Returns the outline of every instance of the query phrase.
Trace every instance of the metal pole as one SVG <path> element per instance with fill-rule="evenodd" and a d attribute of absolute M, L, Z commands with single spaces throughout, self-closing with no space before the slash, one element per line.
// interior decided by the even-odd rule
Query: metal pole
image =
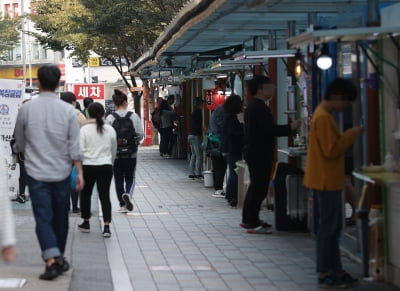
<path fill-rule="evenodd" d="M 23 76 L 23 84 L 25 88 L 26 82 L 26 56 L 25 37 L 25 19 L 24 4 L 24 0 L 21 0 L 21 17 L 22 15 L 21 22 L 21 28 L 22 32 L 21 39 L 21 50 L 22 58 Z"/>

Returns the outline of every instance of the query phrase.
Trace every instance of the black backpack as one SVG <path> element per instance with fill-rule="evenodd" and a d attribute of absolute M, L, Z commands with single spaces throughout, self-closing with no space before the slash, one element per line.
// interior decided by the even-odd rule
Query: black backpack
<path fill-rule="evenodd" d="M 124 117 L 120 117 L 116 112 L 112 113 L 115 119 L 112 124 L 112 125 L 116 132 L 117 136 L 117 156 L 129 155 L 137 152 L 138 146 L 136 139 L 136 132 L 132 121 L 130 118 L 133 112 L 129 111 Z"/>
<path fill-rule="evenodd" d="M 160 108 L 156 108 L 151 114 L 151 120 L 153 124 L 154 127 L 158 129 L 160 128 L 161 124 L 161 112 Z"/>

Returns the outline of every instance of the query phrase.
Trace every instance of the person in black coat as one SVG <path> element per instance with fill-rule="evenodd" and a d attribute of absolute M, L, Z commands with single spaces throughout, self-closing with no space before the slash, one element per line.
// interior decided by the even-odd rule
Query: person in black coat
<path fill-rule="evenodd" d="M 223 106 L 225 112 L 222 130 L 222 148 L 223 156 L 225 157 L 229 167 L 229 173 L 226 190 L 226 198 L 232 207 L 237 206 L 238 186 L 238 176 L 235 170 L 236 166 L 236 162 L 242 159 L 242 153 L 244 141 L 244 134 L 243 119 L 241 123 L 238 118 L 238 116 L 242 111 L 242 100 L 240 96 L 236 95 L 230 95 Z"/>
<path fill-rule="evenodd" d="M 268 229 L 271 225 L 259 219 L 259 214 L 261 205 L 267 194 L 272 167 L 275 149 L 276 137 L 283 136 L 289 136 L 293 130 L 297 129 L 301 124 L 301 120 L 295 120 L 291 124 L 281 125 L 276 125 L 269 107 L 266 102 L 273 97 L 275 90 L 275 86 L 266 76 L 255 76 L 249 83 L 250 94 L 254 97 L 249 103 L 244 113 L 245 129 L 245 144 L 244 157 L 248 167 L 250 178 L 250 184 L 247 191 L 242 213 L 242 223 L 240 226 L 247 229 L 249 233 L 271 233 Z"/>

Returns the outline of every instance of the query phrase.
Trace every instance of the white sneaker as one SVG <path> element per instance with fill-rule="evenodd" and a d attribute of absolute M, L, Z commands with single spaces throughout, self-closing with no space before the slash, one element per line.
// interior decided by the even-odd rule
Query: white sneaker
<path fill-rule="evenodd" d="M 212 193 L 212 197 L 219 198 L 225 198 L 225 194 L 223 190 L 221 189 L 217 190 L 213 195 Z"/>
<path fill-rule="evenodd" d="M 119 213 L 128 213 L 128 209 L 124 206 L 122 206 L 121 208 L 120 206 Z"/>

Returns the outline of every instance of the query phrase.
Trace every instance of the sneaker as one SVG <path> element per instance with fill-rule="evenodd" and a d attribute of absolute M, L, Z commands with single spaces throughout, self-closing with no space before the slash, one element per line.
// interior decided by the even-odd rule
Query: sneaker
<path fill-rule="evenodd" d="M 14 201 L 18 202 L 22 204 L 23 203 L 25 203 L 25 197 L 19 194 L 15 199 L 12 199 L 12 201 Z"/>
<path fill-rule="evenodd" d="M 66 259 L 62 257 L 57 257 L 56 259 L 58 266 L 57 265 L 59 273 L 61 274 L 68 271 L 70 268 L 70 266 Z"/>
<path fill-rule="evenodd" d="M 54 279 L 60 275 L 59 268 L 59 264 L 56 262 L 55 261 L 52 265 L 48 266 L 46 265 L 44 273 L 40 274 L 39 279 L 42 280 L 52 280 Z"/>
<path fill-rule="evenodd" d="M 197 177 L 194 175 L 190 175 L 189 174 L 188 179 L 193 180 Z"/>
<path fill-rule="evenodd" d="M 124 193 L 122 196 L 123 201 L 124 199 L 126 209 L 130 211 L 134 210 L 133 209 L 133 205 L 130 195 L 128 193 Z"/>
<path fill-rule="evenodd" d="M 258 226 L 263 226 L 261 227 L 268 228 L 272 226 L 272 225 L 262 220 L 259 220 L 259 224 Z M 257 227 L 257 226 L 253 226 L 249 224 L 245 223 L 241 223 L 240 226 L 243 228 L 248 229 Z"/>
<path fill-rule="evenodd" d="M 219 190 L 217 190 L 213 195 L 212 193 L 212 197 L 219 198 L 225 198 L 225 194 L 223 190 L 221 189 Z"/>
<path fill-rule="evenodd" d="M 80 209 L 78 208 L 73 208 L 72 212 L 75 214 L 79 214 L 80 213 Z"/>
<path fill-rule="evenodd" d="M 261 226 L 259 226 L 255 228 L 251 228 L 247 229 L 247 233 L 254 234 L 272 234 L 272 231 L 268 228 Z"/>
<path fill-rule="evenodd" d="M 82 224 L 78 225 L 79 230 L 82 232 L 89 233 L 90 231 L 90 226 L 89 221 L 84 220 Z"/>
<path fill-rule="evenodd" d="M 197 175 L 196 174 L 195 179 L 203 180 L 204 179 L 203 175 Z"/>
<path fill-rule="evenodd" d="M 120 213 L 128 213 L 128 209 L 124 206 L 121 206 L 119 210 Z"/>
<path fill-rule="evenodd" d="M 169 154 L 165 154 L 164 153 L 163 158 L 168 159 L 172 158 L 171 157 Z"/>
<path fill-rule="evenodd" d="M 107 238 L 111 237 L 111 234 L 109 225 L 104 225 L 103 236 L 103 237 Z"/>
<path fill-rule="evenodd" d="M 348 287 L 348 285 L 344 282 L 337 276 L 332 274 L 331 274 L 322 278 L 318 278 L 318 286 L 319 288 L 328 289 L 332 289 L 336 288 L 339 289 L 343 289 Z"/>

